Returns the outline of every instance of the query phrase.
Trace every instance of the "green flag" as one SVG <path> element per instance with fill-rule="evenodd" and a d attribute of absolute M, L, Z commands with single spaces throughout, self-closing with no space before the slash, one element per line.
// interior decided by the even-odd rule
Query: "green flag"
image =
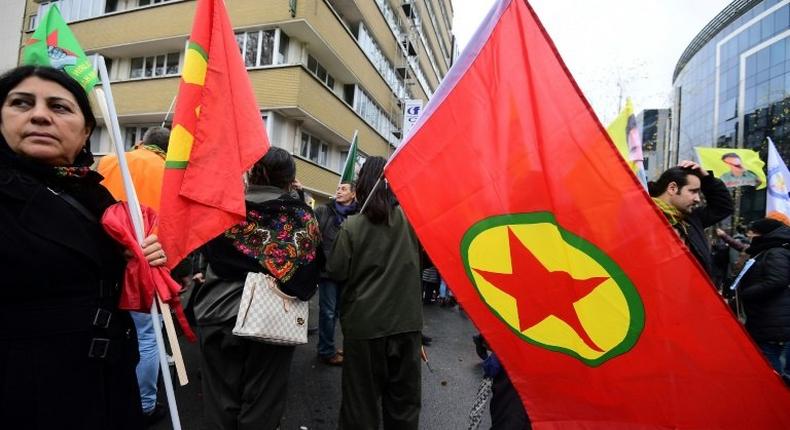
<path fill-rule="evenodd" d="M 29 65 L 48 66 L 63 70 L 78 82 L 89 93 L 98 82 L 98 77 L 91 62 L 87 57 L 74 36 L 63 19 L 56 5 L 52 5 L 41 20 L 32 36 L 25 44 L 22 55 L 22 64 Z"/>
<path fill-rule="evenodd" d="M 354 179 L 357 160 L 358 133 L 359 132 L 355 131 L 349 151 L 341 173 L 341 176 L 339 184 L 347 183 L 351 183 Z"/>

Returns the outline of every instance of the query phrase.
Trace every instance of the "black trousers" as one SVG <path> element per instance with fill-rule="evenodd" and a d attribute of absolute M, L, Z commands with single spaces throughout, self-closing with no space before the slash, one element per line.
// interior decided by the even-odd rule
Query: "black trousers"
<path fill-rule="evenodd" d="M 421 364 L 420 360 L 421 336 L 420 332 L 410 332 L 368 340 L 356 340 L 344 339 L 344 357 L 342 379 L 342 400 L 339 424 L 339 428 L 345 430 L 357 429 L 368 430 L 379 428 L 382 421 L 382 411 L 384 429 L 418 429 L 421 403 Z"/>
<path fill-rule="evenodd" d="M 531 429 L 531 424 L 519 395 L 503 369 L 494 378 L 492 388 L 493 393 L 490 404 L 490 408 L 492 424 L 491 430 L 527 430 Z"/>
<path fill-rule="evenodd" d="M 233 323 L 224 325 L 198 326 L 198 332 L 200 341 L 202 386 L 204 399 L 203 403 L 207 429 L 214 430 L 273 430 L 277 428 L 284 413 L 290 365 L 295 347 L 274 345 L 245 339 L 232 334 Z"/>

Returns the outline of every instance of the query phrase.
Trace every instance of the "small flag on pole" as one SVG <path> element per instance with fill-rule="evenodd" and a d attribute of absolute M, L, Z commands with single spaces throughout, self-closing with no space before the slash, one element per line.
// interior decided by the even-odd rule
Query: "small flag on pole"
<path fill-rule="evenodd" d="M 341 176 L 339 184 L 350 183 L 354 181 L 356 172 L 356 166 L 358 155 L 358 130 L 355 130 L 350 148 L 341 172 Z"/>
<path fill-rule="evenodd" d="M 777 211 L 787 216 L 790 216 L 790 195 L 788 195 L 790 184 L 790 172 L 770 137 L 768 139 L 768 154 L 767 179 L 768 185 L 766 201 L 766 213 L 773 211 Z"/>
<path fill-rule="evenodd" d="M 57 5 L 52 5 L 47 11 L 32 36 L 24 45 L 22 56 L 22 64 L 27 65 L 49 66 L 54 68 L 63 70 L 78 82 L 84 88 L 86 92 L 90 92 L 99 81 L 98 76 L 91 62 L 86 56 L 75 37 L 68 27 L 61 15 Z"/>

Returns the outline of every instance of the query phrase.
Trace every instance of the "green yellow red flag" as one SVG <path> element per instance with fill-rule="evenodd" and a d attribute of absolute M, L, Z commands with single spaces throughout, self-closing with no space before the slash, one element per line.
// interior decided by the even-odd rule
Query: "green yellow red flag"
<path fill-rule="evenodd" d="M 707 277 L 633 175 L 581 93 L 530 6 L 523 0 L 499 0 L 436 92 L 412 132 L 385 169 L 385 175 L 426 250 L 468 314 L 499 357 L 522 400 L 535 429 L 697 429 L 790 428 L 790 394 L 711 285 Z"/>
<path fill-rule="evenodd" d="M 161 215 L 159 237 L 168 255 L 168 264 L 173 266 L 195 249 L 246 218 L 243 175 L 270 147 L 260 112 L 223 0 L 198 0 L 192 31 L 187 47 L 167 155 L 161 200 Z"/>
<path fill-rule="evenodd" d="M 98 76 L 91 62 L 86 56 L 75 37 L 62 17 L 56 4 L 52 4 L 48 9 L 46 13 L 41 19 L 31 38 L 27 40 L 23 48 L 22 57 L 22 64 L 31 65 L 50 66 L 54 68 L 63 70 L 79 83 L 89 93 L 98 82 Z"/>

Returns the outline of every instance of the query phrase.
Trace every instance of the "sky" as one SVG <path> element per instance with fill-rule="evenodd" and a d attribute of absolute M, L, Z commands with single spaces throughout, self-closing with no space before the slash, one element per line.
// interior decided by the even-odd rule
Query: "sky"
<path fill-rule="evenodd" d="M 557 47 L 562 57 L 604 126 L 615 118 L 626 97 L 631 97 L 636 112 L 646 109 L 671 107 L 672 76 L 679 57 L 691 41 L 707 23 L 728 4 L 729 0 L 529 0 Z M 454 12 L 453 29 L 462 50 L 496 0 L 452 0 Z"/>

